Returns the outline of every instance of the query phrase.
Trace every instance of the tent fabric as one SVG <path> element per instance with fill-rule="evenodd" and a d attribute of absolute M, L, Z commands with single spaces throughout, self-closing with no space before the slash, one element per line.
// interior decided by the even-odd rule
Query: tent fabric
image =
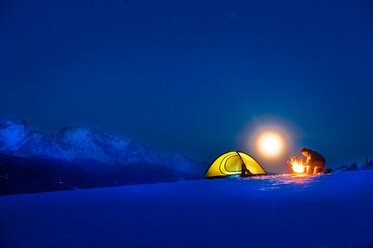
<path fill-rule="evenodd" d="M 206 173 L 206 178 L 220 177 L 224 176 L 235 175 L 241 175 L 242 168 L 242 164 L 245 164 L 247 169 L 254 175 L 265 175 L 266 173 L 261 165 L 253 158 L 249 155 L 245 153 L 236 151 L 232 151 L 223 154 L 216 159 L 210 166 Z"/>

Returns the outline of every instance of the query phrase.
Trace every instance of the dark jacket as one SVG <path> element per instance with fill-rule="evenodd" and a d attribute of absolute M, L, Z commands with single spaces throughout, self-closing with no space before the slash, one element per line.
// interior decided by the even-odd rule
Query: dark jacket
<path fill-rule="evenodd" d="M 309 162 L 311 163 L 316 162 L 324 162 L 325 164 L 325 159 L 322 155 L 315 151 L 311 150 L 309 150 L 310 158 Z"/>

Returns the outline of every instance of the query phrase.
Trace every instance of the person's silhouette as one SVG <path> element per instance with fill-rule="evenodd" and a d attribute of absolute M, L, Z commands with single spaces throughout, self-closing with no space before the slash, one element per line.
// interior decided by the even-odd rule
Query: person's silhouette
<path fill-rule="evenodd" d="M 241 176 L 244 177 L 252 176 L 253 175 L 247 168 L 245 164 L 246 163 L 242 163 Z"/>
<path fill-rule="evenodd" d="M 317 152 L 310 149 L 304 148 L 303 148 L 301 152 L 303 153 L 301 154 L 307 157 L 306 165 L 307 169 L 307 173 L 312 174 L 312 173 L 315 174 L 320 172 L 324 167 L 326 162 L 324 157 L 320 154 Z"/>

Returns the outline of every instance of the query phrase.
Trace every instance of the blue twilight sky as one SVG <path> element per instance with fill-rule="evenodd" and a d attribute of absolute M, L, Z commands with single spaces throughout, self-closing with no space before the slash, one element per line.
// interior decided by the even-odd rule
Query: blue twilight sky
<path fill-rule="evenodd" d="M 13 118 L 25 119 L 32 127 L 42 131 L 53 131 L 64 125 L 92 125 L 135 140 L 164 151 L 184 153 L 197 159 L 209 161 L 224 151 L 235 148 L 246 149 L 238 140 L 240 135 L 250 135 L 252 123 L 279 120 L 298 132 L 291 141 L 299 147 L 304 146 L 314 148 L 324 154 L 331 167 L 345 161 L 363 160 L 373 154 L 373 6 L 370 0 L 276 1 L 232 1 L 192 0 L 178 1 L 125 0 L 121 1 L 63 0 L 59 1 L 41 0 L 0 1 L 0 119 Z"/>

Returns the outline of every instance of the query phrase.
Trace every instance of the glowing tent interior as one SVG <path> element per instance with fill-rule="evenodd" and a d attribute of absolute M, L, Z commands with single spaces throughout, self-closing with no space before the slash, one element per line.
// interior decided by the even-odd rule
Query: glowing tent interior
<path fill-rule="evenodd" d="M 231 151 L 221 155 L 212 163 L 206 173 L 205 177 L 210 178 L 226 176 L 235 175 L 241 175 L 242 171 L 242 166 L 245 165 L 247 169 L 253 175 L 265 175 L 266 173 L 262 166 L 253 158 L 247 154 L 242 152 L 235 151 Z"/>

